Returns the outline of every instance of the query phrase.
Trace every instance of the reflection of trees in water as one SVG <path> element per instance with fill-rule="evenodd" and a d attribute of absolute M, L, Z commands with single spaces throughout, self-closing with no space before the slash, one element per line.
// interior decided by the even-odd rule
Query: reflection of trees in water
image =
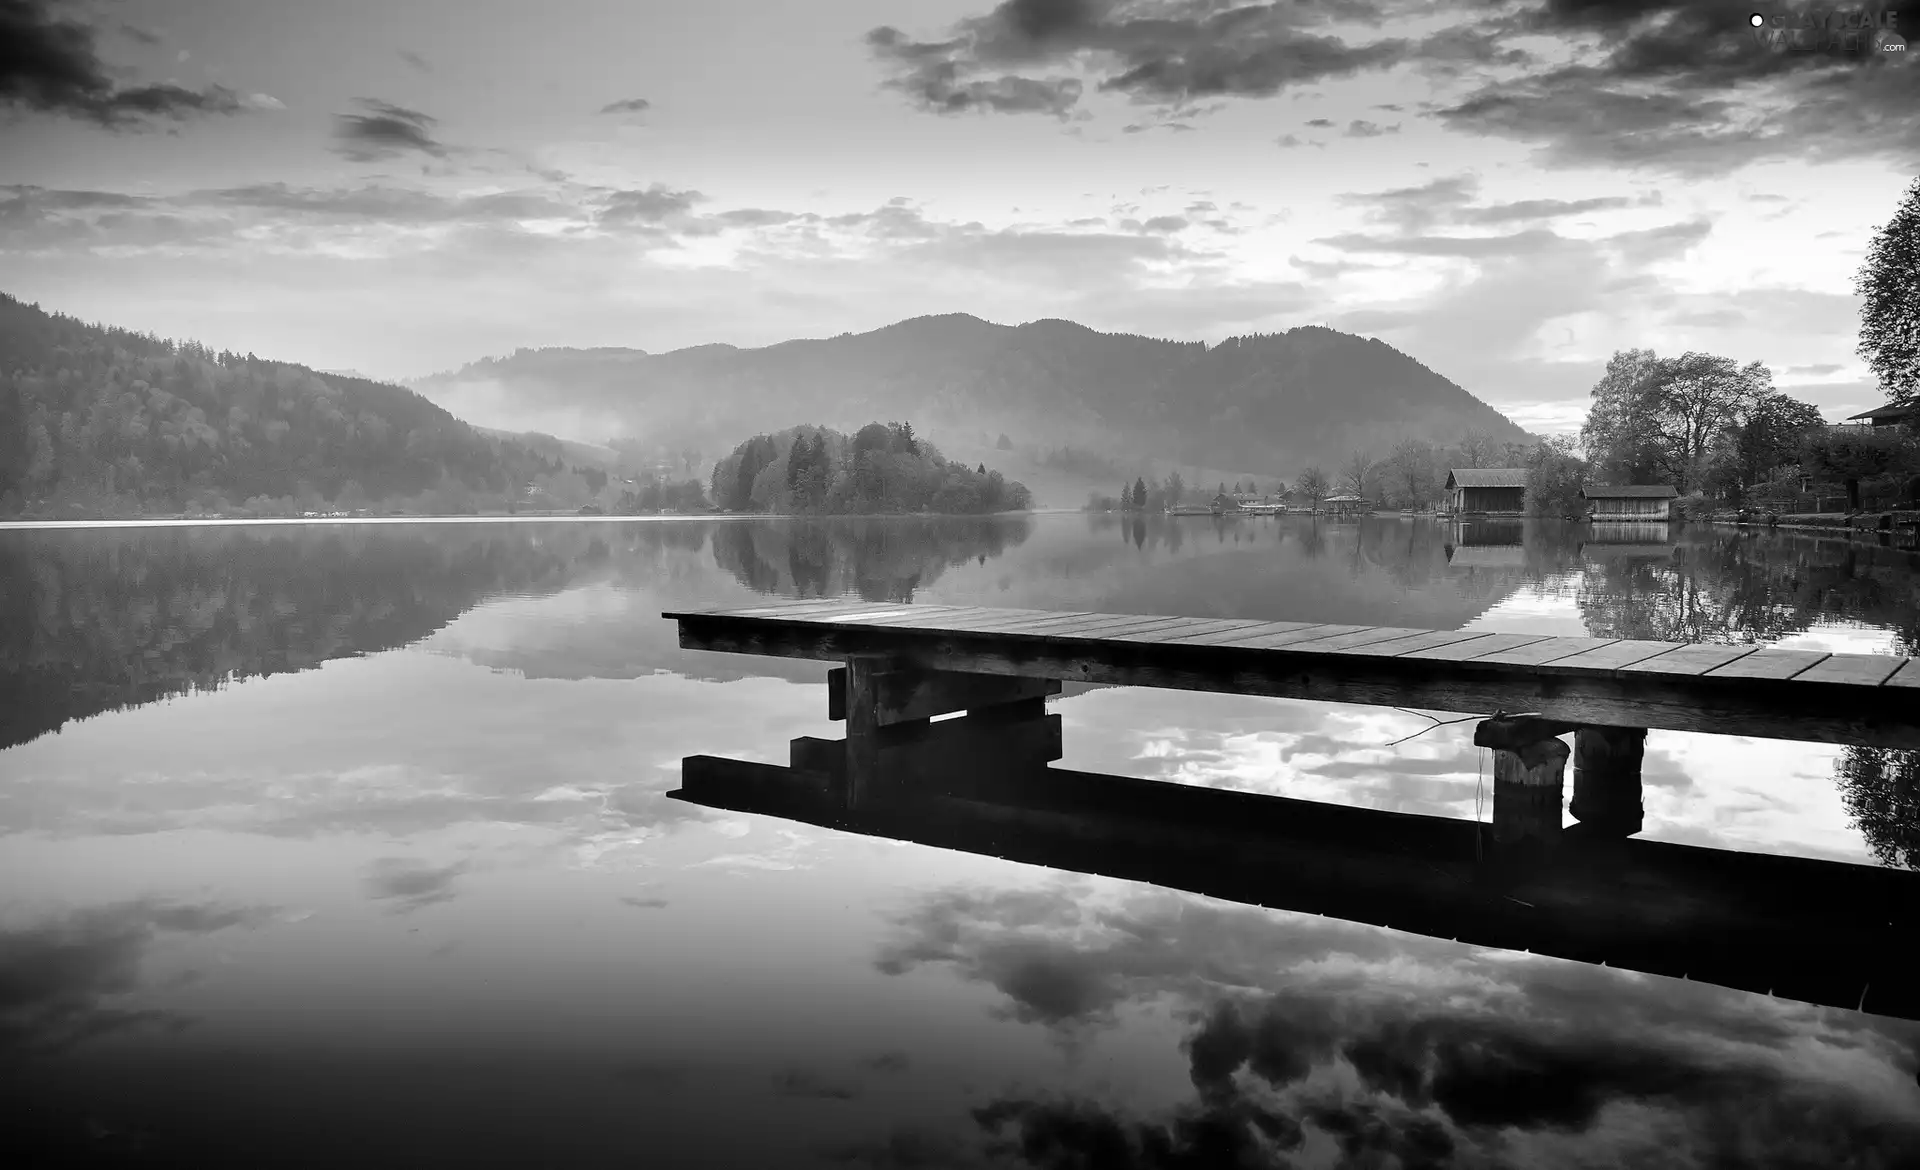
<path fill-rule="evenodd" d="M 1008 546 L 1022 544 L 1032 531 L 1028 517 L 953 517 L 827 521 L 752 521 L 718 524 L 712 537 L 715 563 L 749 588 L 761 593 L 809 597 L 853 594 L 874 602 L 911 601 L 915 590 L 932 584 L 948 567 L 1001 555 Z M 1132 535 L 1123 525 L 1123 540 Z"/>
<path fill-rule="evenodd" d="M 1885 866 L 1920 869 L 1920 751 L 1848 746 L 1837 760 L 1835 778 L 1842 790 L 1844 806 L 1876 857 Z"/>
<path fill-rule="evenodd" d="M 1707 529 L 1690 531 L 1668 556 L 1596 556 L 1587 568 L 1577 601 L 1589 633 L 1593 636 L 1708 643 L 1772 642 L 1822 621 L 1852 621 L 1895 631 L 1899 646 L 1911 650 L 1920 634 L 1920 556 L 1900 550 L 1850 541 Z"/>
<path fill-rule="evenodd" d="M 227 681 L 306 670 L 331 659 L 398 647 L 425 637 L 493 594 L 557 592 L 584 572 L 606 569 L 618 543 L 629 557 L 648 549 L 699 548 L 706 536 L 703 526 L 651 524 L 611 533 L 584 526 L 541 528 L 514 525 L 171 528 L 115 531 L 14 533 L 0 538 L 0 747 L 23 743 L 76 719 L 200 690 L 217 689 Z"/>

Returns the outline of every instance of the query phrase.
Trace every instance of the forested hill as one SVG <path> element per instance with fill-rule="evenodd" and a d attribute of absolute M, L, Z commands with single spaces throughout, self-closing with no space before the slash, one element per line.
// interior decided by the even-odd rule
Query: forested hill
<path fill-rule="evenodd" d="M 120 515 L 154 512 L 251 510 L 269 512 L 389 503 L 413 510 L 456 512 L 507 499 L 532 476 L 561 471 L 561 463 L 520 443 L 484 435 L 418 394 L 397 386 L 226 352 L 76 320 L 0 294 L 0 513 Z"/>
<path fill-rule="evenodd" d="M 1382 342 L 1316 326 L 1232 339 L 1217 345 L 1100 332 L 1062 319 L 1008 326 L 956 314 L 903 321 L 871 332 L 747 349 L 711 344 L 664 353 L 614 349 L 525 350 L 411 384 L 476 422 L 487 408 L 524 421 L 550 414 L 541 427 L 560 433 L 584 425 L 594 438 L 626 433 L 659 443 L 722 447 L 759 428 L 815 424 L 851 431 L 872 418 L 913 418 L 928 436 L 954 445 L 1005 432 L 1021 447 L 1050 448 L 1065 444 L 1107 456 L 1171 461 L 1197 466 L 1283 467 L 1304 460 L 1332 465 L 1356 450 L 1382 456 L 1403 438 L 1450 444 L 1475 431 L 1501 442 L 1526 442 L 1521 428 L 1447 378 Z"/>

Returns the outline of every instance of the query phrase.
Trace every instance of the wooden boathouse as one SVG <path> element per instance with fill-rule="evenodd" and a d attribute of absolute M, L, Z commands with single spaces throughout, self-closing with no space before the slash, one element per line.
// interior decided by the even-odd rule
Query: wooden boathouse
<path fill-rule="evenodd" d="M 1526 468 L 1470 468 L 1450 470 L 1445 486 L 1448 496 L 1449 510 L 1455 514 L 1524 515 L 1525 509 Z"/>
<path fill-rule="evenodd" d="M 1663 522 L 1671 519 L 1671 505 L 1678 492 L 1670 485 L 1616 485 L 1582 488 L 1582 494 L 1587 503 L 1588 518 L 1593 521 L 1612 522 Z"/>
<path fill-rule="evenodd" d="M 1920 919 L 1920 872 L 1642 840 L 1641 766 L 1648 728 L 1920 749 L 1920 661 L 1876 655 L 1515 633 L 820 600 L 670 614 L 683 648 L 830 661 L 827 715 L 846 724 L 845 739 L 795 738 L 788 766 L 689 756 L 675 799 L 1066 869 L 1130 878 L 1265 906 L 1324 914 L 1446 938 L 1709 982 L 1816 1003 L 1920 1019 L 1920 989 L 1903 960 Z M 1479 714 L 1473 742 L 1493 752 L 1491 822 L 1388 812 L 1052 768 L 1064 756 L 1060 716 L 1045 710 L 1064 680 L 1259 695 Z"/>

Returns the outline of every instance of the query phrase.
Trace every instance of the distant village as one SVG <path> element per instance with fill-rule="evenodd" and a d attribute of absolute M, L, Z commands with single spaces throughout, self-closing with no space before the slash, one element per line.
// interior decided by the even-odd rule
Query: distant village
<path fill-rule="evenodd" d="M 1764 474 L 1760 482 L 1695 482 L 1690 497 L 1672 482 L 1589 483 L 1590 465 L 1573 455 L 1571 440 L 1552 441 L 1527 449 L 1508 443 L 1502 454 L 1525 456 L 1512 466 L 1449 466 L 1440 483 L 1422 482 L 1422 464 L 1453 456 L 1472 461 L 1493 445 L 1470 437 L 1457 448 L 1437 450 L 1411 442 L 1378 464 L 1362 454 L 1351 457 L 1337 487 L 1317 466 L 1306 469 L 1292 483 L 1276 482 L 1264 491 L 1256 481 L 1222 482 L 1211 492 L 1193 490 L 1176 472 L 1154 483 L 1139 477 L 1118 496 L 1092 495 L 1084 510 L 1181 515 L 1324 515 L 1338 517 L 1382 514 L 1475 517 L 1553 517 L 1627 523 L 1661 522 L 1679 518 L 1722 518 L 1760 512 L 1777 521 L 1844 521 L 1870 511 L 1880 527 L 1912 526 L 1914 510 L 1920 509 L 1920 469 L 1901 457 L 1920 422 L 1920 404 L 1887 404 L 1837 423 L 1801 427 L 1793 452 L 1803 458 L 1750 469 Z M 1371 489 L 1383 485 L 1385 501 Z M 1695 514 L 1680 511 L 1695 504 Z"/>

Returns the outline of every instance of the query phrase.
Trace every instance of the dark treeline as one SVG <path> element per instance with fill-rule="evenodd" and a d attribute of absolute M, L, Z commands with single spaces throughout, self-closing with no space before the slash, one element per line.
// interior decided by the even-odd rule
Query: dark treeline
<path fill-rule="evenodd" d="M 325 509 L 350 510 L 380 504 L 409 511 L 456 513 L 513 506 L 533 485 L 564 477 L 591 495 L 606 489 L 604 470 L 567 467 L 561 460 L 515 440 L 482 434 L 409 389 L 366 380 L 84 322 L 0 295 L 0 514 L 136 515 L 153 512 L 284 514 Z"/>
<path fill-rule="evenodd" d="M 946 460 L 932 444 L 915 436 L 911 423 L 871 423 L 850 437 L 828 428 L 803 426 L 747 440 L 717 463 L 710 478 L 714 503 L 725 510 L 799 514 L 943 513 L 974 514 L 1029 510 L 1033 502 L 1026 487 L 980 465 L 974 468 Z"/>

